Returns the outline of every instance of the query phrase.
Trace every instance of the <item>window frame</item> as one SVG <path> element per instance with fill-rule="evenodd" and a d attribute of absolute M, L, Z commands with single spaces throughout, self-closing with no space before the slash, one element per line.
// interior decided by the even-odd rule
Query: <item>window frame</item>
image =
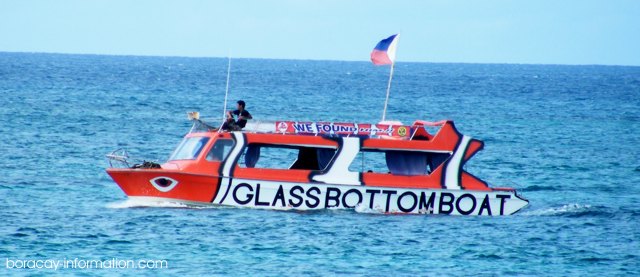
<path fill-rule="evenodd" d="M 237 142 L 233 139 L 229 138 L 219 138 L 214 141 L 204 157 L 205 160 L 209 162 L 219 162 L 221 163 L 225 161 L 235 146 Z M 224 148 L 222 155 L 223 155 L 222 159 L 218 160 L 213 160 L 209 158 L 209 154 L 213 152 L 216 146 L 216 145 L 221 142 L 231 142 L 230 146 L 229 144 L 229 149 L 228 149 L 225 154 Z M 225 148 L 226 150 L 226 145 Z"/>
<path fill-rule="evenodd" d="M 202 154 L 203 151 L 210 142 L 211 137 L 205 136 L 189 136 L 191 137 L 186 137 L 182 139 L 180 143 L 175 149 L 170 156 L 168 160 L 169 161 L 190 161 L 197 160 Z M 204 141 L 195 154 L 192 154 L 191 158 L 174 158 L 176 157 L 178 153 L 182 152 L 183 148 L 184 148 L 188 141 L 194 140 L 196 139 L 200 141 L 198 142 L 200 142 Z"/>
<path fill-rule="evenodd" d="M 454 154 L 450 152 L 430 151 L 414 151 L 395 149 L 366 148 L 361 148 L 360 150 L 349 166 L 349 171 L 353 172 L 357 172 L 365 174 L 390 174 L 396 176 L 408 176 L 412 177 L 417 176 L 429 176 L 439 167 Z M 444 154 L 448 156 L 440 162 L 435 168 L 432 168 L 430 163 L 427 160 L 427 163 L 424 174 L 415 174 L 407 175 L 393 174 L 388 166 L 385 159 L 383 162 L 388 172 L 383 172 L 373 171 L 371 172 L 359 170 L 357 171 L 351 171 L 352 166 L 358 162 L 361 162 L 360 157 L 365 153 L 383 153 L 385 158 L 388 152 L 412 152 L 425 153 L 426 155 L 433 154 Z M 368 160 L 365 156 L 365 168 L 369 163 L 366 161 Z M 360 164 L 355 166 L 360 167 Z"/>
<path fill-rule="evenodd" d="M 303 145 L 275 144 L 263 143 L 248 143 L 244 148 L 241 153 L 236 164 L 237 167 L 242 169 L 257 170 L 270 170 L 303 171 L 320 171 L 325 170 L 330 166 L 331 162 L 336 156 L 338 152 L 338 148 L 330 147 L 322 147 Z M 258 162 L 264 158 L 262 153 L 263 148 L 289 149 L 293 150 L 297 150 L 295 158 L 286 168 L 276 167 L 259 167 L 257 162 L 255 167 L 247 167 L 245 163 L 245 155 L 249 146 L 254 146 L 262 148 L 259 157 Z M 321 169 L 308 169 L 292 168 L 299 160 L 300 151 L 305 148 L 317 150 L 318 149 L 330 149 L 334 151 L 333 155 L 325 167 Z"/>

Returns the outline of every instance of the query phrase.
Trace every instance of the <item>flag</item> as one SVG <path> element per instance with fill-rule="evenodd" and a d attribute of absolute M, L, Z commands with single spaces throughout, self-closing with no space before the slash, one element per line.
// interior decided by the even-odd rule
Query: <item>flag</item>
<path fill-rule="evenodd" d="M 376 45 L 371 53 L 371 61 L 376 65 L 381 65 L 392 64 L 395 62 L 397 45 L 398 44 L 399 34 L 395 34 L 382 40 Z"/>

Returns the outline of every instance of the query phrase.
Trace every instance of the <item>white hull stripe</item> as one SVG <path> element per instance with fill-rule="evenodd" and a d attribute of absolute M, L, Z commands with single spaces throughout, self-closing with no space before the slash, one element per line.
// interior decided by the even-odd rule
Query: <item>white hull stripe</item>
<path fill-rule="evenodd" d="M 460 143 L 456 149 L 453 155 L 447 164 L 446 168 L 445 177 L 445 188 L 452 190 L 460 190 L 461 188 L 459 181 L 461 181 L 459 177 L 461 173 L 461 166 L 467 147 L 470 142 L 471 138 L 467 136 L 463 136 Z"/>
<path fill-rule="evenodd" d="M 311 180 L 319 182 L 334 184 L 357 185 L 361 185 L 359 172 L 353 172 L 349 171 L 349 167 L 360 151 L 360 137 L 346 137 L 342 139 L 342 146 L 331 164 L 329 169 L 326 173 L 313 176 Z"/>
<path fill-rule="evenodd" d="M 226 159 L 224 165 L 223 164 L 222 176 L 227 177 L 231 177 L 231 173 L 233 168 L 236 164 L 238 158 L 241 154 L 241 150 L 243 150 L 245 143 L 244 137 L 242 133 L 238 132 L 233 132 L 232 134 L 235 140 L 235 145 Z"/>

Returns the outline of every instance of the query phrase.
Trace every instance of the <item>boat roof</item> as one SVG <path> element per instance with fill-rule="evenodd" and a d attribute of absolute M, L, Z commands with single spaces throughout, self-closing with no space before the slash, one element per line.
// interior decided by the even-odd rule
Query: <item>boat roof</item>
<path fill-rule="evenodd" d="M 425 127 L 441 127 L 449 123 L 453 128 L 453 122 L 446 120 L 435 122 L 417 120 L 411 125 L 404 125 L 399 122 L 384 122 L 376 124 L 366 123 L 323 122 L 301 121 L 257 121 L 253 120 L 248 122 L 241 132 L 245 133 L 268 134 L 299 135 L 330 136 L 338 136 L 343 137 L 356 136 L 374 138 L 382 138 L 402 140 L 411 140 L 414 136 L 418 134 L 428 138 L 432 137 Z M 204 132 L 221 132 L 220 128 L 208 124 L 204 121 L 200 119 L 194 119 L 194 125 L 189 133 Z"/>

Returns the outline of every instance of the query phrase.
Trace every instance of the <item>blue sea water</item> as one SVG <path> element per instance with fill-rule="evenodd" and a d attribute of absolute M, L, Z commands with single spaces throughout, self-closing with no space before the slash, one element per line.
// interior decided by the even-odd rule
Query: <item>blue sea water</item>
<path fill-rule="evenodd" d="M 192 208 L 169 203 L 152 206 L 131 202 L 104 171 L 108 164 L 103 155 L 117 148 L 127 148 L 132 156 L 163 162 L 190 127 L 184 112 L 198 110 L 206 117 L 221 118 L 226 76 L 226 59 L 5 53 L 0 53 L 0 275 L 62 274 L 111 275 L 405 275 L 640 275 L 640 67 L 539 65 L 397 63 L 387 118 L 403 121 L 453 119 L 461 132 L 484 141 L 487 147 L 468 162 L 466 170 L 496 186 L 513 186 L 531 201 L 529 207 L 510 217 L 394 216 L 334 210 L 319 212 L 286 212 L 233 208 Z M 389 69 L 364 62 L 233 59 L 229 104 L 243 98 L 256 119 L 279 119 L 374 122 L 380 119 Z M 166 259 L 167 269 L 87 269 L 38 270 L 7 268 L 6 261 L 21 259 Z"/>

